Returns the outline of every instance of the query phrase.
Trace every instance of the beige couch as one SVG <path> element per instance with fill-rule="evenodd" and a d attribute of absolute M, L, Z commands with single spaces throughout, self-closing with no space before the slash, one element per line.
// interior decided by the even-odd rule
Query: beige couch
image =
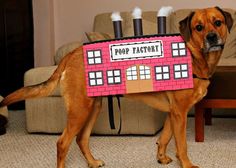
<path fill-rule="evenodd" d="M 154 134 L 162 128 L 163 124 L 166 114 L 155 110 L 145 105 L 138 102 L 135 102 L 122 97 L 120 99 L 121 103 L 121 112 L 119 109 L 117 99 L 113 97 L 114 109 L 114 113 L 115 125 L 116 129 L 111 129 L 110 127 L 107 104 L 107 98 L 103 98 L 103 107 L 101 112 L 93 129 L 93 133 L 98 134 L 145 134 L 147 135 Z M 32 99 L 26 100 L 26 125 L 27 131 L 31 133 L 35 132 L 52 133 L 61 133 L 66 123 L 66 112 L 63 100 L 60 93 L 59 85 L 51 96 L 43 98 Z M 45 67 L 35 68 L 30 70 L 25 73 L 24 81 L 24 85 L 27 86 L 39 83 L 49 78 L 57 66 L 51 66 L 49 67 Z M 78 42 L 74 42 L 66 45 L 59 48 L 55 56 L 56 64 L 58 59 L 66 53 L 82 44 Z"/>
<path fill-rule="evenodd" d="M 93 133 L 100 134 L 118 134 L 119 129 L 121 128 L 121 134 L 153 134 L 160 130 L 163 124 L 165 118 L 165 114 L 155 110 L 143 104 L 129 100 L 125 98 L 121 98 L 121 113 L 115 101 L 114 106 L 114 110 L 116 130 L 111 130 L 109 124 L 107 108 L 107 99 L 103 98 L 103 109 L 93 129 Z M 26 100 L 26 119 L 28 132 L 35 132 L 58 133 L 62 131 L 66 122 L 66 114 L 63 100 L 60 94 L 59 88 L 50 96 L 45 98 Z M 31 69 L 25 73 L 25 85 L 32 85 L 44 81 L 52 74 L 56 67 L 55 65 L 50 67 L 44 67 Z M 235 49 L 236 37 L 236 24 L 234 24 L 226 45 L 220 64 L 223 65 L 236 65 L 236 53 Z M 105 13 L 95 16 L 94 23 L 93 32 L 102 32 L 113 36 L 113 30 L 110 18 L 111 13 Z M 170 15 L 167 20 L 167 33 L 178 33 L 178 22 L 189 14 L 191 10 L 187 9 L 185 10 L 178 10 Z M 156 34 L 157 30 L 156 17 L 156 12 L 149 11 L 143 13 L 143 28 L 144 34 Z M 124 36 L 132 36 L 133 32 L 132 17 L 130 12 L 123 12 L 121 15 L 123 19 L 122 25 Z M 75 43 L 67 44 L 59 48 L 55 56 L 55 63 L 58 64 L 61 58 L 67 53 L 82 44 L 76 41 Z M 229 10 L 235 20 L 236 15 L 234 10 Z"/>

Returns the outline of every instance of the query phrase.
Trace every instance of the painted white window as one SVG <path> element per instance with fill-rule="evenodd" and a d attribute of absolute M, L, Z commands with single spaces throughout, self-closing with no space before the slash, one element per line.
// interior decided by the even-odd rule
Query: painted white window
<path fill-rule="evenodd" d="M 137 80 L 138 78 L 137 68 L 138 67 L 134 66 L 129 68 L 126 70 L 126 76 L 127 80 Z"/>
<path fill-rule="evenodd" d="M 168 65 L 163 65 L 165 66 L 156 66 L 155 69 L 156 80 L 166 80 L 170 79 L 170 69 Z"/>
<path fill-rule="evenodd" d="M 121 82 L 121 70 L 117 70 L 119 69 L 115 70 L 108 70 L 107 73 L 107 80 L 108 84 L 120 84 Z"/>
<path fill-rule="evenodd" d="M 151 79 L 151 71 L 150 67 L 141 65 L 140 67 L 139 65 L 140 79 L 143 80 Z"/>
<path fill-rule="evenodd" d="M 90 65 L 97 64 L 101 64 L 102 62 L 102 55 L 101 50 L 90 50 L 92 51 L 87 51 L 87 57 L 89 66 Z"/>
<path fill-rule="evenodd" d="M 188 55 L 187 54 L 186 45 L 184 42 L 175 42 L 171 44 L 172 54 L 173 57 L 184 56 Z"/>
<path fill-rule="evenodd" d="M 92 86 L 96 86 L 103 85 L 103 76 L 102 71 L 98 71 L 94 72 L 89 72 L 89 85 Z"/>
<path fill-rule="evenodd" d="M 174 77 L 175 79 L 188 78 L 189 77 L 188 72 L 188 65 L 186 64 L 177 64 L 175 65 L 174 66 Z"/>

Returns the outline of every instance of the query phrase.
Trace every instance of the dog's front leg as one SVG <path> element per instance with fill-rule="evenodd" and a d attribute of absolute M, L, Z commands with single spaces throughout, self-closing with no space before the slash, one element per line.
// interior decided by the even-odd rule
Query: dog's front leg
<path fill-rule="evenodd" d="M 170 114 L 170 118 L 172 129 L 175 139 L 177 151 L 177 156 L 179 159 L 183 168 L 198 168 L 198 166 L 194 166 L 189 159 L 187 153 L 187 147 L 186 134 L 187 116 L 187 112 L 189 111 L 180 111 L 180 109 L 176 106 L 171 110 Z"/>
<path fill-rule="evenodd" d="M 172 130 L 170 120 L 170 114 L 168 114 L 168 115 L 165 122 L 164 127 L 162 131 L 161 135 L 157 141 L 157 159 L 159 163 L 163 164 L 167 164 L 171 162 L 173 160 L 168 156 L 166 154 L 166 150 L 167 146 L 169 143 L 171 139 L 172 135 Z"/>

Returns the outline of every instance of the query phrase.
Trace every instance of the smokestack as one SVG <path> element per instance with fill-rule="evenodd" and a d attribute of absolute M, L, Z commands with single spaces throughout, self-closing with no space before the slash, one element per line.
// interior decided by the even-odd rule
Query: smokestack
<path fill-rule="evenodd" d="M 173 8 L 170 6 L 165 6 L 167 7 L 163 7 L 158 11 L 157 18 L 158 34 L 166 34 L 166 18 L 173 12 Z"/>
<path fill-rule="evenodd" d="M 122 19 L 119 12 L 113 12 L 111 16 L 112 22 L 113 20 L 113 25 L 115 38 L 121 38 L 123 37 L 122 26 Z"/>
<path fill-rule="evenodd" d="M 139 36 L 143 35 L 142 22 L 142 11 L 139 7 L 135 7 L 132 13 L 133 19 L 134 34 L 135 36 Z"/>

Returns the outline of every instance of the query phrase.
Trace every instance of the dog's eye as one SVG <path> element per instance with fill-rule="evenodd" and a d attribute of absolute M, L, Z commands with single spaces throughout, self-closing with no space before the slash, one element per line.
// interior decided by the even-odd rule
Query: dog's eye
<path fill-rule="evenodd" d="M 201 31 L 203 30 L 203 26 L 201 25 L 197 25 L 196 28 L 196 30 L 200 32 Z"/>
<path fill-rule="evenodd" d="M 222 23 L 220 20 L 217 20 L 214 22 L 215 26 L 220 27 Z"/>

